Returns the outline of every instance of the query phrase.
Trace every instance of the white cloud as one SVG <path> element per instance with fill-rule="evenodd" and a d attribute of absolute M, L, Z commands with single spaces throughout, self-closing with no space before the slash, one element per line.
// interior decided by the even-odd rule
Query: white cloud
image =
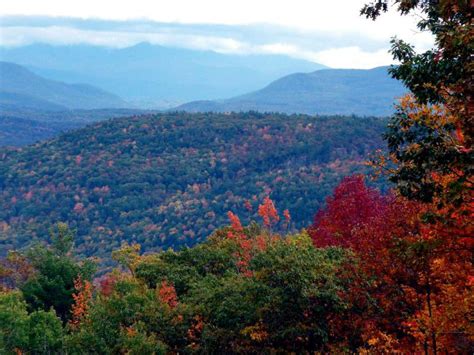
<path fill-rule="evenodd" d="M 386 49 L 374 51 L 365 51 L 356 46 L 337 48 L 332 48 L 320 51 L 310 51 L 290 44 L 278 43 L 259 46 L 257 51 L 265 53 L 279 54 L 283 54 L 294 57 L 308 60 L 323 64 L 335 68 L 353 68 L 368 69 L 393 63 L 392 57 Z"/>
<path fill-rule="evenodd" d="M 372 52 L 367 52 L 362 50 L 358 47 L 346 47 L 342 48 L 339 48 L 324 50 L 313 54 L 312 59 L 317 62 L 325 64 L 326 63 L 331 63 L 332 68 L 356 68 L 367 69 L 386 65 L 393 62 L 391 55 L 385 49 Z"/>
<path fill-rule="evenodd" d="M 125 21 L 123 28 L 83 28 L 65 23 L 41 26 L 15 25 L 0 25 L 0 45 L 19 45 L 36 42 L 46 42 L 55 44 L 82 43 L 118 47 L 124 47 L 145 41 L 158 44 L 217 51 L 227 53 L 277 53 L 312 60 L 333 67 L 367 68 L 392 63 L 391 56 L 387 53 L 390 38 L 395 35 L 415 44 L 419 50 L 425 50 L 433 44 L 430 34 L 418 32 L 415 25 L 418 18 L 411 16 L 402 17 L 393 11 L 374 22 L 358 16 L 360 9 L 367 0 L 198 0 L 136 0 L 132 1 L 112 0 L 15 0 L 4 3 L 0 8 L 0 16 L 19 15 L 26 16 L 56 16 L 89 19 L 128 20 L 137 19 L 158 21 L 155 26 L 148 23 L 142 28 L 136 24 L 134 28 L 127 29 Z M 196 24 L 220 25 L 205 31 L 196 31 Z M 259 29 L 245 34 L 239 33 L 245 26 Z M 165 24 L 182 24 L 172 28 L 165 28 Z"/>
<path fill-rule="evenodd" d="M 237 25 L 253 24 L 258 23 L 285 26 L 303 31 L 357 32 L 371 38 L 387 38 L 396 33 L 400 33 L 404 36 L 411 36 L 416 29 L 415 23 L 417 19 L 410 16 L 402 17 L 393 12 L 383 16 L 381 20 L 375 22 L 362 18 L 359 14 L 360 9 L 368 0 L 294 0 L 290 1 L 284 0 L 159 0 L 83 0 L 79 1 L 71 0 L 17 0 L 4 2 L 0 8 L 0 15 L 37 15 L 124 20 L 137 19 L 149 19 L 160 22 L 194 24 L 199 23 Z"/>
<path fill-rule="evenodd" d="M 7 46 L 17 46 L 26 45 L 38 42 L 44 42 L 55 45 L 80 44 L 87 44 L 110 47 L 123 48 L 131 46 L 141 42 L 147 42 L 153 44 L 176 46 L 178 44 L 182 47 L 195 49 L 208 50 L 212 48 L 216 51 L 221 52 L 239 52 L 239 50 L 243 50 L 244 44 L 234 39 L 215 36 L 200 36 L 189 34 L 171 33 L 168 31 L 161 33 L 147 32 L 96 31 L 60 26 L 34 27 L 13 26 L 2 29 L 2 45 Z"/>

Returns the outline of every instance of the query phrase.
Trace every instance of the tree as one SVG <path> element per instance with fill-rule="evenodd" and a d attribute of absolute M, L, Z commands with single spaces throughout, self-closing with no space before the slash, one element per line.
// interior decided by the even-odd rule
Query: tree
<path fill-rule="evenodd" d="M 314 224 L 310 227 L 309 232 L 316 246 L 321 247 L 335 246 L 350 247 L 356 251 L 360 251 L 375 248 L 382 242 L 381 238 L 385 238 L 386 226 L 385 219 L 390 203 L 393 199 L 387 196 L 382 196 L 378 191 L 373 188 L 367 187 L 364 181 L 364 177 L 359 175 L 344 178 L 342 182 L 335 188 L 333 195 L 327 198 L 326 207 L 322 209 L 316 214 Z"/>
<path fill-rule="evenodd" d="M 108 297 L 97 293 L 91 301 L 87 313 L 83 315 L 82 321 L 76 324 L 72 329 L 66 341 L 68 349 L 73 353 L 110 353 L 110 352 L 139 354 L 143 352 L 161 354 L 166 353 L 167 348 L 172 349 L 177 343 L 181 345 L 186 339 L 187 323 L 177 317 L 182 311 L 179 306 L 173 308 L 162 299 L 159 290 L 152 289 L 145 286 L 141 280 L 135 279 L 131 274 L 123 274 L 115 281 L 114 290 Z M 169 289 L 164 296 L 169 296 Z"/>
<path fill-rule="evenodd" d="M 314 224 L 307 230 L 317 248 L 342 247 L 351 250 L 353 256 L 340 269 L 340 277 L 346 282 L 342 296 L 349 306 L 346 310 L 334 315 L 331 321 L 335 335 L 353 351 L 366 345 L 368 340 L 382 335 L 400 340 L 404 337 L 397 333 L 404 318 L 403 313 L 412 314 L 412 304 L 406 301 L 401 290 L 401 284 L 409 282 L 409 273 L 393 251 L 399 240 L 413 233 L 419 225 L 417 217 L 417 204 L 400 201 L 393 195 L 385 196 L 373 188 L 367 187 L 362 176 L 346 177 L 335 190 L 333 196 L 327 199 L 326 207 L 316 214 Z"/>
<path fill-rule="evenodd" d="M 71 319 L 69 324 L 73 327 L 77 327 L 83 319 L 87 316 L 88 308 L 89 308 L 92 296 L 92 287 L 91 283 L 87 281 L 83 281 L 80 275 L 79 275 L 74 282 L 75 292 L 72 296 L 74 300 L 74 302 L 71 308 Z"/>
<path fill-rule="evenodd" d="M 23 349 L 26 347 L 28 340 L 28 336 L 26 327 L 26 323 L 28 315 L 26 308 L 26 303 L 22 299 L 21 292 L 2 292 L 0 295 L 0 349 L 4 352 L 8 352 L 13 353 L 17 349 Z"/>
<path fill-rule="evenodd" d="M 63 321 L 69 320 L 71 316 L 71 308 L 74 302 L 73 294 L 75 293 L 75 281 L 79 276 L 84 280 L 90 280 L 94 272 L 94 266 L 92 262 L 86 260 L 81 262 L 77 262 L 70 253 L 72 252 L 72 233 L 65 224 L 59 223 L 51 233 L 52 244 L 50 247 L 38 246 L 30 250 L 27 254 L 28 261 L 34 269 L 34 272 L 20 288 L 28 305 L 30 310 L 41 310 L 49 311 L 52 307 Z"/>
<path fill-rule="evenodd" d="M 392 76 L 403 81 L 413 94 L 402 99 L 395 114 L 391 119 L 385 138 L 388 142 L 389 160 L 383 157 L 378 163 L 379 167 L 387 168 L 389 179 L 394 182 L 399 193 L 413 200 L 421 201 L 419 218 L 422 222 L 416 232 L 401 239 L 395 251 L 404 264 L 415 275 L 416 284 L 404 284 L 405 297 L 419 303 L 420 307 L 404 324 L 420 346 L 412 350 L 435 353 L 450 350 L 464 352 L 472 346 L 472 339 L 467 322 L 469 312 L 466 308 L 472 307 L 472 283 L 469 275 L 473 274 L 472 259 L 474 227 L 472 223 L 473 207 L 473 187 L 474 153 L 472 148 L 474 128 L 474 35 L 472 31 L 474 3 L 468 0 L 395 0 L 394 4 L 402 15 L 418 11 L 423 15 L 418 23 L 419 30 L 431 31 L 435 39 L 435 48 L 424 53 L 416 54 L 414 46 L 393 38 L 391 53 L 401 64 L 390 69 Z M 389 9 L 389 0 L 375 0 L 361 10 L 362 14 L 374 20 Z"/>
<path fill-rule="evenodd" d="M 394 5 L 402 15 L 420 11 L 422 15 L 417 27 L 422 31 L 430 31 L 435 37 L 435 48 L 420 54 L 416 54 L 413 46 L 395 38 L 392 42 L 392 55 L 402 63 L 396 67 L 392 67 L 390 71 L 394 77 L 403 81 L 421 104 L 447 104 L 452 112 L 459 116 L 459 124 L 465 132 L 468 146 L 472 145 L 474 99 L 473 92 L 473 70 L 472 55 L 474 48 L 472 36 L 473 3 L 468 0 L 441 0 L 437 1 L 427 0 L 394 0 Z M 388 0 L 374 0 L 361 10 L 361 14 L 374 20 L 387 11 L 390 5 Z"/>
<path fill-rule="evenodd" d="M 56 315 L 54 310 L 46 311 L 40 310 L 28 314 L 27 309 L 27 305 L 18 291 L 12 291 L 10 292 L 0 292 L 0 352 L 8 354 L 28 352 L 28 353 L 41 354 L 57 353 L 62 350 L 64 334 L 61 321 Z"/>
<path fill-rule="evenodd" d="M 28 330 L 28 346 L 26 350 L 32 353 L 41 354 L 58 353 L 61 349 L 62 351 L 64 332 L 61 320 L 58 318 L 53 310 L 45 311 L 39 310 L 30 314 L 26 326 Z"/>
<path fill-rule="evenodd" d="M 459 232 L 442 223 L 434 224 L 424 224 L 423 215 L 432 207 L 394 195 L 383 196 L 375 190 L 365 186 L 361 176 L 346 178 L 336 189 L 333 197 L 328 198 L 326 207 L 315 216 L 315 223 L 308 231 L 317 247 L 337 246 L 350 249 L 355 256 L 340 269 L 340 277 L 347 282 L 342 298 L 350 305 L 347 310 L 335 315 L 332 321 L 335 333 L 344 340 L 353 351 L 368 347 L 375 351 L 388 350 L 387 343 L 395 350 L 414 352 L 453 349 L 463 352 L 469 342 L 469 307 L 472 303 L 470 277 L 472 270 L 469 252 L 452 236 Z"/>
<path fill-rule="evenodd" d="M 389 152 L 397 167 L 391 171 L 390 178 L 400 188 L 400 192 L 405 196 L 427 202 L 435 200 L 442 205 L 454 204 L 455 208 L 472 202 L 474 156 L 472 148 L 474 128 L 474 64 L 472 58 L 474 51 L 474 43 L 472 30 L 473 12 L 473 3 L 468 0 L 442 0 L 438 1 L 424 0 L 394 0 L 398 10 L 402 15 L 421 10 L 422 16 L 418 24 L 419 30 L 432 32 L 435 39 L 435 48 L 417 55 L 413 46 L 400 40 L 393 38 L 391 52 L 400 65 L 391 67 L 390 72 L 394 78 L 402 80 L 412 93 L 413 97 L 404 99 L 390 122 L 388 131 L 385 136 L 388 143 Z M 360 12 L 367 17 L 375 19 L 388 10 L 389 0 L 376 0 L 365 6 Z M 449 176 L 449 182 L 443 186 L 441 176 Z"/>

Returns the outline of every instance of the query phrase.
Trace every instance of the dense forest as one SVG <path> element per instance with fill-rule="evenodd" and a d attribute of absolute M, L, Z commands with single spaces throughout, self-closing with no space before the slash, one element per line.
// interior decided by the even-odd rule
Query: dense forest
<path fill-rule="evenodd" d="M 366 161 L 369 153 L 382 146 L 382 133 L 387 120 L 377 118 L 288 116 L 276 114 L 190 114 L 179 112 L 110 120 L 65 134 L 56 139 L 21 149 L 0 151 L 0 241 L 3 251 L 13 248 L 21 248 L 34 241 L 47 239 L 49 227 L 59 221 L 66 222 L 77 231 L 76 245 L 80 254 L 105 257 L 124 240 L 141 243 L 145 250 L 192 245 L 203 240 L 217 228 L 227 223 L 226 212 L 230 210 L 240 214 L 245 222 L 258 218 L 256 207 L 267 194 L 283 208 L 291 210 L 293 218 L 289 228 L 296 229 L 309 225 L 315 212 L 344 175 L 367 171 Z"/>
<path fill-rule="evenodd" d="M 8 354 L 24 348 L 31 353 L 169 354 L 188 353 L 211 354 L 243 353 L 247 354 L 274 353 L 405 353 L 431 353 L 430 348 L 467 355 L 473 347 L 471 313 L 473 305 L 471 268 L 466 217 L 457 217 L 455 226 L 448 226 L 441 222 L 427 225 L 423 218 L 434 207 L 392 194 L 386 195 L 366 186 L 362 175 L 344 178 L 308 230 L 292 234 L 279 234 L 274 231 L 278 223 L 290 223 L 292 217 L 288 210 L 280 211 L 271 199 L 265 198 L 257 208 L 263 222 L 243 226 L 238 215 L 228 212 L 228 227 L 217 230 L 205 241 L 191 248 L 143 254 L 139 244 L 124 244 L 111 255 L 120 266 L 107 274 L 93 278 L 97 265 L 92 259 L 76 258 L 73 248 L 74 233 L 62 222 L 51 229 L 51 246 L 37 246 L 24 253 L 11 252 L 0 266 L 0 281 L 7 292 L 0 292 L 0 345 Z"/>
<path fill-rule="evenodd" d="M 410 44 L 394 38 L 391 53 L 401 63 L 389 71 L 412 91 L 400 100 L 384 133 L 386 148 L 369 159 L 375 175 L 383 176 L 393 183 L 393 189 L 384 193 L 366 184 L 364 175 L 351 174 L 361 166 L 366 147 L 363 132 L 376 133 L 379 120 L 335 117 L 320 118 L 246 114 L 242 115 L 190 116 L 180 114 L 122 119 L 102 123 L 33 147 L 3 151 L 0 180 L 8 213 L 22 207 L 27 218 L 12 216 L 2 226 L 2 233 L 25 230 L 12 239 L 18 246 L 39 239 L 35 226 L 51 226 L 48 244 L 38 244 L 25 250 L 13 251 L 0 260 L 0 352 L 8 354 L 297 354 L 471 354 L 474 348 L 473 187 L 474 152 L 472 148 L 474 129 L 472 6 L 469 1 L 394 0 L 398 11 L 405 14 L 422 11 L 419 27 L 432 32 L 437 42 L 434 49 L 418 55 Z M 119 178 L 123 189 L 141 192 L 133 199 L 127 196 L 107 209 L 108 213 L 127 220 L 134 209 L 119 211 L 120 202 L 137 206 L 149 200 L 155 190 L 176 189 L 180 198 L 227 182 L 238 186 L 243 179 L 256 198 L 249 201 L 258 222 L 246 220 L 248 213 L 238 208 L 233 194 L 222 194 L 231 202 L 222 204 L 221 218 L 227 218 L 226 227 L 214 228 L 210 237 L 195 246 L 149 252 L 148 239 L 130 233 L 123 244 L 110 254 L 118 266 L 98 275 L 99 260 L 83 257 L 85 245 L 107 247 L 96 234 L 85 235 L 81 224 L 73 226 L 77 234 L 64 223 L 51 223 L 29 211 L 50 211 L 39 196 L 71 196 L 54 203 L 63 203 L 66 218 L 70 209 L 79 216 L 88 216 L 89 204 L 105 205 L 115 189 L 106 184 Z M 312 166 L 316 173 L 309 180 L 325 187 L 325 175 L 340 181 L 322 206 L 305 202 L 304 208 L 315 217 L 308 228 L 293 232 L 293 224 L 301 210 L 288 195 L 276 202 L 280 195 L 260 178 L 253 180 L 242 178 L 240 160 L 256 171 L 271 171 L 271 181 L 282 175 L 285 187 L 299 188 L 308 182 L 302 178 L 293 185 L 288 176 L 311 176 L 302 168 Z M 146 175 L 148 168 L 167 163 L 177 187 L 160 182 L 152 191 L 132 180 L 136 177 L 160 179 L 160 175 Z M 362 9 L 362 14 L 375 20 L 393 4 L 387 0 L 374 0 Z M 188 171 L 202 167 L 217 174 L 188 187 L 184 177 Z M 187 217 L 181 212 L 193 204 L 173 208 L 174 224 L 178 226 Z M 229 139 L 210 138 L 210 127 Z M 325 140 L 333 148 L 317 150 Z M 207 213 L 203 203 L 196 208 L 202 215 Z M 58 176 L 60 182 L 48 184 L 49 179 Z M 13 178 L 21 182 L 20 188 L 13 187 Z M 113 170 L 122 156 L 121 169 Z M 146 224 L 152 219 L 144 213 Z M 150 140 L 162 143 L 142 144 Z"/>

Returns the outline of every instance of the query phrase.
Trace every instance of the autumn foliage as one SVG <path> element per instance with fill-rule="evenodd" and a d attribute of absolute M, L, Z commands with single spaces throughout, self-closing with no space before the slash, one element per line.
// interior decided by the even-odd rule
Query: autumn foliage
<path fill-rule="evenodd" d="M 341 270 L 341 275 L 352 278 L 344 297 L 352 307 L 346 316 L 335 316 L 332 320 L 335 332 L 349 343 L 354 341 L 354 335 L 359 334 L 359 346 L 366 349 L 407 352 L 422 352 L 428 349 L 434 352 L 453 350 L 464 352 L 471 343 L 472 330 L 469 320 L 473 304 L 472 291 L 472 277 L 474 273 L 470 259 L 471 255 L 466 246 L 463 238 L 458 238 L 465 223 L 455 226 L 440 223 L 430 224 L 424 223 L 424 218 L 435 206 L 407 200 L 395 194 L 384 196 L 375 190 L 366 186 L 362 176 L 353 176 L 345 179 L 335 190 L 334 196 L 328 199 L 326 208 L 316 215 L 314 223 L 309 232 L 316 247 L 340 246 L 354 251 L 354 261 Z M 356 309 L 364 310 L 360 314 Z"/>
<path fill-rule="evenodd" d="M 94 282 L 97 291 L 93 292 L 91 280 L 94 269 L 83 260 L 78 261 L 72 253 L 74 234 L 65 224 L 58 224 L 51 234 L 52 247 L 39 247 L 24 255 L 14 253 L 0 265 L 0 353 L 228 354 L 471 354 L 474 347 L 473 189 L 472 110 L 472 4 L 467 1 L 374 0 L 361 10 L 363 14 L 376 20 L 393 3 L 403 15 L 419 9 L 427 17 L 420 20 L 419 28 L 431 30 L 436 38 L 436 49 L 419 55 L 404 41 L 393 40 L 392 54 L 402 63 L 389 71 L 405 83 L 414 95 L 402 98 L 385 134 L 389 150 L 371 165 L 393 183 L 391 192 L 383 193 L 367 183 L 367 177 L 347 174 L 321 208 L 316 213 L 313 224 L 299 232 L 290 229 L 291 217 L 288 209 L 280 215 L 271 197 L 279 194 L 263 184 L 264 197 L 255 214 L 252 204 L 258 201 L 257 195 L 233 198 L 237 203 L 228 205 L 229 226 L 217 229 L 203 243 L 178 250 L 149 251 L 137 243 L 124 243 L 112 256 L 116 263 Z M 25 185 L 14 196 L 6 195 L 12 204 L 36 200 L 40 192 Z M 76 194 L 69 205 L 77 218 L 83 218 L 93 209 Z M 75 153 L 70 160 L 76 169 L 92 160 L 89 155 Z M 169 226 L 166 232 L 182 242 L 188 239 L 181 229 Z M 193 183 L 185 194 L 197 194 L 211 185 Z M 192 203 L 174 203 L 173 213 L 186 222 L 181 213 L 182 206 L 192 207 Z M 146 241 L 159 226 L 148 223 L 141 238 Z M 108 186 L 97 189 L 99 206 L 111 191 Z M 269 128 L 251 125 L 252 134 L 260 132 L 270 139 Z M 211 165 L 230 163 L 223 154 L 215 154 Z M 245 211 L 258 221 L 241 221 L 238 214 Z M 243 153 L 240 133 L 232 151 Z M 130 136 L 127 123 L 124 131 L 128 145 Z M 256 147 L 270 147 L 259 138 Z M 113 160 L 106 159 L 108 168 L 113 168 Z M 9 226 L 3 223 L 0 230 L 8 230 Z M 8 174 L 16 179 L 20 174 Z"/>
<path fill-rule="evenodd" d="M 164 279 L 161 283 L 161 284 L 157 290 L 157 295 L 159 300 L 164 304 L 165 304 L 171 308 L 175 308 L 178 304 L 178 300 L 177 298 L 176 291 L 173 285 L 169 283 L 165 280 Z"/>
<path fill-rule="evenodd" d="M 229 211 L 228 215 L 231 225 L 230 224 L 231 229 L 227 232 L 227 238 L 235 243 L 236 248 L 234 255 L 237 260 L 236 266 L 242 274 L 249 277 L 252 276 L 252 272 L 249 270 L 249 266 L 252 259 L 253 255 L 266 249 L 272 239 L 271 233 L 263 233 L 254 237 L 250 237 L 243 228 L 238 216 Z M 275 221 L 279 221 L 278 213 L 272 200 L 268 197 L 266 197 L 264 203 L 259 206 L 259 213 L 264 220 L 265 226 L 270 227 L 270 220 Z"/>
<path fill-rule="evenodd" d="M 263 219 L 263 222 L 266 227 L 270 227 L 272 224 L 277 223 L 280 219 L 280 218 L 274 204 L 272 200 L 267 196 L 264 200 L 263 204 L 259 205 L 258 212 L 259 216 Z"/>
<path fill-rule="evenodd" d="M 474 284 L 468 219 L 465 214 L 453 215 L 450 221 L 426 218 L 431 214 L 440 212 L 437 205 L 407 199 L 395 191 L 385 194 L 367 185 L 363 176 L 357 175 L 345 178 L 334 191 L 307 231 L 283 236 L 274 231 L 278 223 L 290 223 L 289 211 L 283 211 L 281 220 L 276 204 L 268 196 L 258 208 L 263 223 L 243 224 L 237 214 L 228 212 L 229 226 L 217 231 L 205 243 L 178 251 L 171 250 L 141 255 L 141 246 L 124 244 L 114 255 L 119 264 L 115 270 L 95 280 L 93 293 L 92 283 L 79 276 L 74 279 L 74 290 L 62 347 L 73 352 L 89 351 L 100 353 L 114 348 L 126 353 L 200 352 L 205 353 L 265 353 L 277 350 L 283 352 L 358 353 L 362 354 L 385 353 L 468 353 L 473 344 L 471 315 L 474 304 L 472 288 Z M 35 279 L 39 270 L 33 270 L 28 279 Z M 19 349 L 27 349 L 19 340 L 14 345 Z M 0 314 L 12 312 L 9 303 Z M 0 302 L 8 302 L 8 297 L 0 293 Z M 13 267 L 6 275 L 13 276 L 17 270 Z M 68 253 L 61 253 L 61 258 L 72 258 Z"/>
<path fill-rule="evenodd" d="M 72 327 L 77 327 L 85 317 L 89 308 L 89 304 L 92 298 L 92 285 L 88 280 L 84 281 L 80 276 L 74 281 L 74 285 L 76 292 L 72 296 L 74 300 L 74 303 L 71 308 L 72 317 L 69 323 L 70 323 Z"/>

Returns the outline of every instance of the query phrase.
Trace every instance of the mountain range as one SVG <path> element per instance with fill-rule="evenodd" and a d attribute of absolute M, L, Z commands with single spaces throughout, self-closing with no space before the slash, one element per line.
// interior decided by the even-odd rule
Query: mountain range
<path fill-rule="evenodd" d="M 387 72 L 388 67 L 379 67 L 368 70 L 344 69 L 330 69 L 320 70 L 309 73 L 297 73 L 286 76 L 277 80 L 260 90 L 223 100 L 205 101 L 196 101 L 181 105 L 176 109 L 192 112 L 234 112 L 247 111 L 295 113 L 330 115 L 334 114 L 372 116 L 389 116 L 393 111 L 393 104 L 396 98 L 405 94 L 406 88 L 398 81 L 391 78 Z"/>
<path fill-rule="evenodd" d="M 88 45 L 73 45 L 55 46 L 44 44 L 36 44 L 20 47 L 0 47 L 0 60 L 12 62 L 25 66 L 34 72 L 44 77 L 69 83 L 84 82 L 114 93 L 140 107 L 167 108 L 192 100 L 223 98 L 242 94 L 259 89 L 282 76 L 296 72 L 308 72 L 323 68 L 320 64 L 281 55 L 247 55 L 223 54 L 214 52 L 166 47 L 144 43 L 125 48 L 112 48 Z"/>
<path fill-rule="evenodd" d="M 186 97 L 204 97 L 212 92 L 199 85 L 209 85 L 220 90 L 214 98 L 229 92 L 236 94 L 245 87 L 252 87 L 278 74 L 299 70 L 313 70 L 309 73 L 295 73 L 278 78 L 262 88 L 242 95 L 233 95 L 228 99 L 194 101 L 168 109 L 172 111 L 205 112 L 243 112 L 247 111 L 293 113 L 316 115 L 388 116 L 392 113 L 394 100 L 405 92 L 404 86 L 389 76 L 385 66 L 369 70 L 329 69 L 314 70 L 317 64 L 278 56 L 239 56 L 169 48 L 142 44 L 131 48 L 113 49 L 89 46 L 59 46 L 37 45 L 15 48 L 0 47 L 0 54 L 24 62 L 28 67 L 8 62 L 0 62 L 0 146 L 19 146 L 37 142 L 73 128 L 81 127 L 89 123 L 110 118 L 152 113 L 148 110 L 135 108 L 116 94 L 125 88 L 127 96 L 134 92 L 143 99 L 153 92 L 158 97 L 166 92 L 181 92 L 180 100 Z M 110 87 L 110 93 L 98 87 Z M 69 83 L 65 81 L 82 82 L 87 84 Z M 193 92 L 187 91 L 187 87 L 194 87 Z M 237 77 L 236 82 L 229 79 L 233 76 Z M 89 60 L 84 53 L 92 55 Z M 91 82 L 100 85 L 92 87 Z M 264 76 L 253 75 L 257 72 Z M 77 54 L 78 60 L 72 60 Z"/>

